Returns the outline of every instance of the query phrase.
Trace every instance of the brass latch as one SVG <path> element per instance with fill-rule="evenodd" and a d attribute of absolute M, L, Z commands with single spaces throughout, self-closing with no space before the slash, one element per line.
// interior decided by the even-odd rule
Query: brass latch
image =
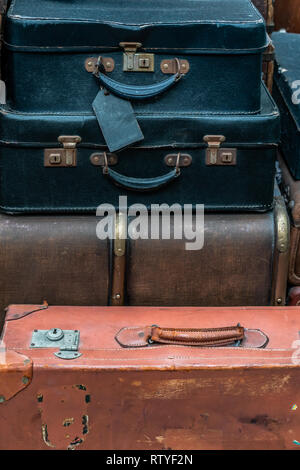
<path fill-rule="evenodd" d="M 237 155 L 237 149 L 229 148 L 221 148 L 221 144 L 226 141 L 226 137 L 221 135 L 206 135 L 203 139 L 208 145 L 206 152 L 206 165 L 213 166 L 211 165 L 222 166 L 232 166 L 236 165 Z"/>
<path fill-rule="evenodd" d="M 123 71 L 128 72 L 154 72 L 154 64 L 155 66 L 154 54 L 144 53 L 137 53 L 137 50 L 142 47 L 142 43 L 126 42 L 121 42 L 120 47 L 124 49 L 123 60 Z"/>
<path fill-rule="evenodd" d="M 77 144 L 81 142 L 81 136 L 59 136 L 58 140 L 63 146 L 63 148 L 59 148 L 45 149 L 44 154 L 44 167 L 75 167 L 77 163 Z"/>

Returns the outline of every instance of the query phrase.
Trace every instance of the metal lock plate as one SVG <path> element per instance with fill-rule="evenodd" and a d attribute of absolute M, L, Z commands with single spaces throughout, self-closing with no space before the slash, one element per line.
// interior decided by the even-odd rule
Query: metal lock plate
<path fill-rule="evenodd" d="M 81 356 L 82 354 L 78 352 L 80 336 L 80 332 L 77 330 L 63 330 L 58 328 L 54 328 L 49 330 L 34 330 L 31 341 L 30 348 L 35 349 L 46 348 L 44 349 L 53 348 L 59 348 L 59 350 L 53 354 L 59 358 L 69 360 L 71 359 L 75 359 Z"/>
<path fill-rule="evenodd" d="M 125 51 L 123 55 L 123 71 L 128 72 L 154 72 L 155 65 L 155 61 L 154 54 L 148 53 L 138 53 L 137 49 L 143 45 L 140 43 L 120 43 L 120 47 L 122 47 Z"/>
<path fill-rule="evenodd" d="M 237 163 L 237 149 L 231 148 L 220 148 L 221 144 L 226 140 L 225 136 L 218 135 L 220 136 L 205 136 L 203 140 L 208 144 L 208 148 L 206 150 L 206 165 L 211 166 L 235 166 Z"/>
<path fill-rule="evenodd" d="M 58 140 L 63 146 L 63 148 L 44 149 L 44 167 L 75 167 L 77 164 L 77 143 L 81 143 L 81 137 L 77 136 L 59 136 Z"/>

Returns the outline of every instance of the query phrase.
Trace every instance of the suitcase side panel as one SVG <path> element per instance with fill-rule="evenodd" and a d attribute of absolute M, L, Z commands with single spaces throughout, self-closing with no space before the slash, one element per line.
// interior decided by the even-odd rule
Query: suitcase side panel
<path fill-rule="evenodd" d="M 171 53 L 155 53 L 155 71 L 151 73 L 127 73 L 123 71 L 123 53 L 109 50 L 103 57 L 112 59 L 114 63 L 114 71 L 107 73 L 108 77 L 118 82 L 138 86 L 155 84 L 163 81 L 171 75 L 161 72 L 161 63 L 166 60 L 172 60 L 176 57 L 189 62 L 189 70 L 176 85 L 165 93 L 151 100 L 132 101 L 135 112 L 155 113 L 186 112 L 196 111 L 215 113 L 234 113 L 238 115 L 250 115 L 258 113 L 261 108 L 260 99 L 261 95 L 260 84 L 262 69 L 262 54 L 238 55 L 189 55 L 183 51 Z M 50 54 L 35 52 L 8 51 L 3 45 L 3 78 L 7 87 L 7 105 L 18 112 L 55 113 L 91 113 L 92 104 L 99 90 L 100 83 L 92 73 L 87 72 L 85 65 L 89 58 L 98 58 L 97 52 L 93 50 L 81 53 L 54 53 Z M 35 88 L 33 100 L 32 85 L 37 80 L 40 86 Z M 22 76 L 22 81 L 15 78 Z M 234 96 L 231 89 L 235 90 Z"/>
<path fill-rule="evenodd" d="M 171 240 L 150 240 L 128 240 L 127 249 L 126 278 L 127 302 L 131 305 L 166 305 L 173 306 L 176 298 L 177 305 L 233 306 L 238 305 L 285 305 L 290 241 L 289 237 L 290 229 L 288 217 L 282 196 L 277 196 L 274 213 L 251 215 L 241 214 L 205 215 L 204 248 L 193 251 L 188 251 L 185 244 L 189 242 L 184 236 L 182 240 L 174 240 L 174 217 L 171 217 Z M 200 241 L 195 235 L 196 231 L 196 218 L 194 217 L 185 233 L 193 233 L 195 237 L 193 243 Z M 149 234 L 151 229 L 151 221 L 149 217 Z M 197 231 L 201 230 L 198 224 Z"/>
<path fill-rule="evenodd" d="M 133 305 L 167 305 L 172 306 L 175 302 L 180 305 L 208 306 L 245 305 L 271 305 L 271 287 L 275 238 L 273 213 L 264 215 L 205 215 L 204 249 L 196 251 L 186 251 L 185 247 L 186 239 L 180 240 L 129 240 L 127 268 L 127 286 L 128 304 Z M 195 218 L 192 225 L 195 232 Z M 174 223 L 172 219 L 172 233 Z"/>
<path fill-rule="evenodd" d="M 97 217 L 79 217 L 73 216 L 63 217 L 11 217 L 0 214 L 0 271 L 6 274 L 0 278 L 0 309 L 2 319 L 5 307 L 17 300 L 21 303 L 33 302 L 42 304 L 44 299 L 50 304 L 95 305 L 107 305 L 109 296 L 110 270 L 110 258 L 108 240 L 101 241 L 97 238 L 96 233 Z"/>
<path fill-rule="evenodd" d="M 153 204 L 165 203 L 170 204 L 205 204 L 207 210 L 224 211 L 264 211 L 272 209 L 275 167 L 276 148 L 248 148 L 238 147 L 237 165 L 207 165 L 205 148 L 179 147 L 174 151 L 170 142 L 167 148 L 128 148 L 118 155 L 118 163 L 110 168 L 123 176 L 137 178 L 155 178 L 169 173 L 173 168 L 168 167 L 165 160 L 168 155 L 180 152 L 192 156 L 192 165 L 181 169 L 181 175 L 157 191 L 132 191 L 123 188 L 121 195 L 127 196 L 128 206 L 138 203 L 143 204 L 148 208 Z M 92 164 L 90 158 L 95 151 L 93 147 L 82 147 L 78 149 L 76 167 L 64 168 L 57 166 L 47 167 L 44 163 L 44 149 L 21 148 L 17 151 L 12 147 L 2 147 L 0 154 L 1 177 L 0 206 L 1 210 L 7 213 L 48 213 L 87 212 L 94 213 L 100 204 L 107 203 L 119 207 L 120 189 L 103 172 L 103 168 Z"/>

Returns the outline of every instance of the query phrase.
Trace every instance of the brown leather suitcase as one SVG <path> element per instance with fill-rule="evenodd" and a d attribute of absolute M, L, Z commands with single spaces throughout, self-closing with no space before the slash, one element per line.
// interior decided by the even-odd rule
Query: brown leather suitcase
<path fill-rule="evenodd" d="M 71 449 L 142 450 L 237 449 L 297 449 L 300 441 L 300 373 L 299 308 L 178 308 L 50 307 L 46 310 L 34 305 L 10 306 L 7 313 L 0 360 L 0 449 L 36 449 L 40 450 Z"/>
<path fill-rule="evenodd" d="M 45 299 L 50 305 L 135 305 L 178 306 L 285 305 L 289 236 L 288 219 L 282 197 L 276 196 L 274 211 L 261 214 L 205 214 L 204 249 L 196 251 L 186 251 L 186 240 L 135 240 L 131 239 L 113 242 L 98 239 L 96 235 L 97 224 L 100 219 L 93 216 L 10 216 L 0 214 L 0 318 L 3 318 L 5 307 L 13 302 L 42 304 Z"/>
<path fill-rule="evenodd" d="M 296 286 L 300 286 L 300 181 L 294 180 L 284 160 L 281 155 L 278 156 L 281 172 L 281 183 L 282 191 L 286 199 L 289 210 L 291 221 L 290 253 L 289 270 L 289 274 L 288 278 L 290 283 Z"/>

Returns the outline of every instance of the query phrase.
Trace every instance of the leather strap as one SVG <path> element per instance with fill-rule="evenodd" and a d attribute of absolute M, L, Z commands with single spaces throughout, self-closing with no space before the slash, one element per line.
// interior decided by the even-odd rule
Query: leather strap
<path fill-rule="evenodd" d="M 130 327 L 121 329 L 118 333 L 115 338 L 120 345 L 125 348 L 145 347 L 150 345 L 159 344 L 205 347 L 215 347 L 238 346 L 245 348 L 264 348 L 268 342 L 268 338 L 261 330 L 248 330 L 239 325 L 234 327 L 230 327 L 206 329 L 190 329 L 168 328 L 161 328 L 154 325 L 142 328 L 140 327 Z"/>

